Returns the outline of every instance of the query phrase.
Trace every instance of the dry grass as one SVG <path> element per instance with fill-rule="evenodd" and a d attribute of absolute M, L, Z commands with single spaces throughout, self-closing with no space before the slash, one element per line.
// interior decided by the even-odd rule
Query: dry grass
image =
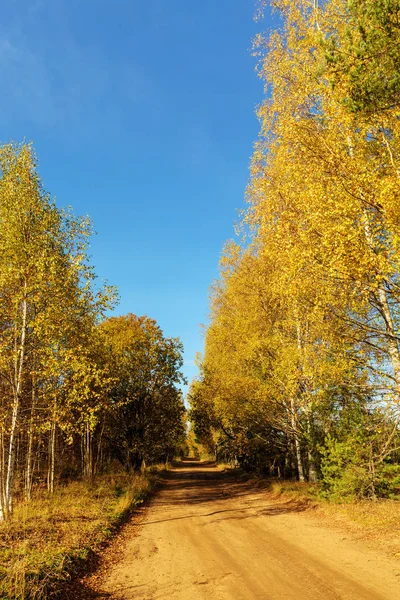
<path fill-rule="evenodd" d="M 151 481 L 147 475 L 134 475 L 119 474 L 98 477 L 93 484 L 89 485 L 83 482 L 73 482 L 59 489 L 51 496 L 44 492 L 37 492 L 31 502 L 18 504 L 10 522 L 0 525 L 0 598 L 14 599 L 30 598 L 38 599 L 47 597 L 48 590 L 67 577 L 73 565 L 87 558 L 92 551 L 111 534 L 113 528 L 133 506 L 140 504 L 149 492 L 151 487 Z"/>
<path fill-rule="evenodd" d="M 400 558 L 400 501 L 396 500 L 379 500 L 377 501 L 361 501 L 343 504 L 320 503 L 318 506 L 318 513 L 335 528 L 339 528 L 350 533 L 355 537 L 365 540 L 373 545 L 378 546 L 393 557 Z"/>
<path fill-rule="evenodd" d="M 302 498 L 315 499 L 318 492 L 318 488 L 317 487 L 305 482 L 303 483 L 295 481 L 272 481 L 269 486 L 269 490 L 274 497 L 278 497 L 282 495 L 286 497 L 297 498 Z"/>

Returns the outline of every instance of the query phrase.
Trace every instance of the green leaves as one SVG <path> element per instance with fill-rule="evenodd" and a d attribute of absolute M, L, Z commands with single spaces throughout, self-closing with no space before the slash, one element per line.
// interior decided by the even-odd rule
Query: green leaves
<path fill-rule="evenodd" d="M 399 107 L 400 88 L 400 0 L 350 0 L 344 8 L 345 17 L 343 26 L 331 36 L 327 37 L 325 42 L 328 71 L 327 75 L 332 77 L 333 86 L 339 85 L 343 94 L 343 101 L 353 113 L 363 112 L 371 114 Z"/>

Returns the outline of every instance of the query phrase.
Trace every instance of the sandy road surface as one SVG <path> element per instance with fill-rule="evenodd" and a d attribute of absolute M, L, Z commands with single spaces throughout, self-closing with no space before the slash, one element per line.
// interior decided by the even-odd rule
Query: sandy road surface
<path fill-rule="evenodd" d="M 122 548 L 113 563 L 108 565 L 100 581 L 90 577 L 84 584 L 91 597 L 144 600 L 243 600 L 252 599 L 277 600 L 400 600 L 400 564 L 368 549 L 360 543 L 346 540 L 342 534 L 322 527 L 292 503 L 274 503 L 264 492 L 252 490 L 248 484 L 238 482 L 210 465 L 186 461 L 169 473 L 165 485 L 138 521 L 134 519 L 116 542 Z"/>

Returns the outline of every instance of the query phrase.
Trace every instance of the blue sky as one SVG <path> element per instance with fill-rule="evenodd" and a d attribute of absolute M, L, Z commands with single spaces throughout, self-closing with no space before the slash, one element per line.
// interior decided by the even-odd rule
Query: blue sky
<path fill-rule="evenodd" d="M 243 205 L 249 162 L 259 127 L 253 110 L 262 97 L 262 85 L 254 72 L 255 60 L 250 53 L 252 37 L 267 24 L 253 21 L 255 0 L 47 0 L 11 0 L 3 4 L 0 28 L 0 111 L 1 141 L 33 141 L 39 158 L 39 169 L 46 188 L 61 206 L 71 205 L 77 214 L 90 214 L 98 234 L 92 241 L 91 252 L 98 276 L 119 288 L 121 301 L 116 314 L 131 312 L 155 317 L 167 336 L 180 336 L 185 346 L 185 374 L 190 380 L 196 372 L 192 360 L 203 347 L 200 324 L 206 322 L 209 283 L 218 275 L 218 261 L 224 241 L 233 236 L 233 225 Z"/>

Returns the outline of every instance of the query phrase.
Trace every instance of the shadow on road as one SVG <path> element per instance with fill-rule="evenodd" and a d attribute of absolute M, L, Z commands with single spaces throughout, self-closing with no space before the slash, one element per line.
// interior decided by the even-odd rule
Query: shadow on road
<path fill-rule="evenodd" d="M 291 512 L 301 512 L 309 508 L 309 501 L 300 499 L 290 500 L 277 504 L 266 503 L 264 497 L 262 503 L 252 500 L 246 501 L 247 496 L 253 496 L 256 491 L 251 481 L 239 481 L 233 471 L 218 471 L 214 462 L 202 462 L 191 459 L 186 459 L 175 465 L 173 470 L 167 472 L 164 478 L 163 491 L 153 502 L 153 507 L 162 507 L 164 513 L 170 509 L 171 517 L 147 520 L 141 523 L 140 526 L 145 526 L 153 523 L 202 517 L 206 518 L 224 514 L 224 518 L 241 519 L 257 516 L 274 516 Z M 183 506 L 207 505 L 207 503 L 220 504 L 220 510 L 189 512 L 185 515 L 173 516 L 174 508 L 179 507 L 180 514 Z M 229 502 L 229 509 L 223 506 Z"/>
<path fill-rule="evenodd" d="M 164 474 L 160 488 L 151 502 L 151 510 L 146 511 L 147 518 L 138 520 L 133 516 L 127 527 L 140 528 L 159 523 L 197 518 L 204 519 L 206 524 L 228 519 L 237 520 L 258 517 L 270 517 L 295 512 L 301 512 L 309 508 L 309 502 L 299 499 L 275 503 L 272 498 L 269 504 L 266 495 L 254 486 L 254 482 L 239 480 L 234 471 L 219 471 L 215 462 L 187 459 L 174 463 L 173 469 Z M 59 598 L 67 600 L 105 600 L 113 596 L 95 590 L 83 580 L 74 580 L 65 587 Z M 94 576 L 101 565 L 102 553 L 92 556 L 87 566 L 87 574 Z M 182 512 L 183 507 L 187 507 L 187 511 Z M 208 502 L 212 505 L 207 509 Z"/>

